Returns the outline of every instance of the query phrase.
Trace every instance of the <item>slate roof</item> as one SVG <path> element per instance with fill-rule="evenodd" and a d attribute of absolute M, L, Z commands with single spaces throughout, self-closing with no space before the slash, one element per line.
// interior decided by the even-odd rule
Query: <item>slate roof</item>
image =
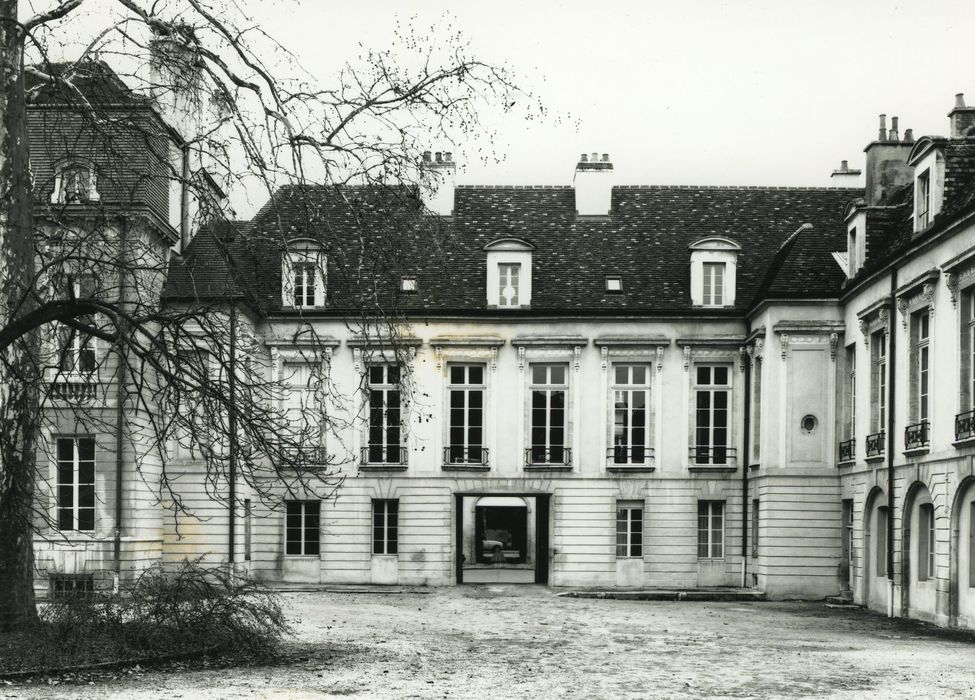
<path fill-rule="evenodd" d="M 511 316 L 547 314 L 692 314 L 689 284 L 690 244 L 710 236 L 728 237 L 739 244 L 736 308 L 699 310 L 709 315 L 741 315 L 764 292 L 789 297 L 838 295 L 842 278 L 831 252 L 845 248 L 844 207 L 863 190 L 828 188 L 690 187 L 614 187 L 609 217 L 577 217 L 571 187 L 458 187 L 453 217 L 423 216 L 413 192 L 404 188 L 375 189 L 292 186 L 280 189 L 249 225 L 249 233 L 229 246 L 216 245 L 214 236 L 198 236 L 187 252 L 186 261 L 175 263 L 167 288 L 169 297 L 192 296 L 193 290 L 219 293 L 231 277 L 262 313 L 281 312 L 281 254 L 286 239 L 308 237 L 319 241 L 328 259 L 328 313 L 348 313 L 371 307 L 422 315 L 494 313 L 485 303 L 486 256 L 483 246 L 501 237 L 518 237 L 533 245 L 531 309 L 503 312 Z M 398 293 L 400 275 L 416 275 L 419 285 L 418 294 Z M 622 276 L 624 294 L 606 294 L 604 277 Z M 812 226 L 781 252 L 782 244 L 805 223 Z M 231 257 L 238 272 L 229 274 L 226 263 Z M 763 290 L 773 264 L 777 273 Z"/>
<path fill-rule="evenodd" d="M 25 86 L 30 96 L 30 104 L 82 104 L 82 98 L 93 105 L 116 104 L 126 103 L 134 105 L 150 106 L 152 102 L 148 98 L 133 92 L 111 67 L 103 61 L 83 61 L 76 63 L 66 62 L 52 63 L 35 66 L 36 70 L 56 78 L 53 83 L 45 81 L 30 71 L 25 72 Z"/>

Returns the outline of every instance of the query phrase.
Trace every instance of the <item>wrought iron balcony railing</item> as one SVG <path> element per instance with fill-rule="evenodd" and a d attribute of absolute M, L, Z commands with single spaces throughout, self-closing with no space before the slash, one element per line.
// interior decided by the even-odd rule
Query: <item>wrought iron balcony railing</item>
<path fill-rule="evenodd" d="M 865 449 L 867 458 L 874 457 L 883 455 L 885 452 L 885 439 L 886 435 L 885 430 L 865 436 Z"/>
<path fill-rule="evenodd" d="M 609 466 L 633 466 L 646 465 L 652 462 L 654 455 L 654 448 L 642 445 L 615 445 L 607 449 L 607 458 Z"/>
<path fill-rule="evenodd" d="M 445 465 L 465 465 L 484 466 L 489 464 L 489 452 L 488 448 L 477 446 L 451 445 L 443 447 L 443 461 Z"/>
<path fill-rule="evenodd" d="M 401 466 L 406 464 L 407 454 L 407 450 L 404 445 L 386 444 L 371 444 L 361 448 L 361 464 L 365 466 L 381 466 L 385 465 L 394 466 Z"/>
<path fill-rule="evenodd" d="M 690 447 L 690 457 L 694 466 L 734 466 L 736 459 L 736 448 L 725 446 L 695 445 Z"/>
<path fill-rule="evenodd" d="M 843 441 L 839 443 L 839 452 L 838 459 L 840 463 L 843 463 L 855 461 L 855 457 L 856 439 L 848 439 L 850 440 Z"/>
<path fill-rule="evenodd" d="M 905 448 L 907 450 L 917 449 L 929 446 L 929 421 L 922 421 L 915 424 L 906 426 L 904 434 Z"/>
<path fill-rule="evenodd" d="M 285 457 L 296 465 L 313 466 L 323 466 L 329 463 L 329 459 L 327 451 L 323 446 L 309 445 L 285 447 L 284 449 Z"/>
<path fill-rule="evenodd" d="M 571 449 L 563 446 L 534 446 L 525 449 L 525 466 L 566 466 L 571 464 Z"/>
<path fill-rule="evenodd" d="M 955 441 L 975 438 L 975 410 L 971 410 L 956 415 L 955 420 Z"/>

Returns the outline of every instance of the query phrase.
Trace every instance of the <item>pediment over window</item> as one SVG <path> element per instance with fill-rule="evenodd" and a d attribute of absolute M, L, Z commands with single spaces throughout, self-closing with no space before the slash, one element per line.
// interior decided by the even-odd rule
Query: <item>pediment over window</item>
<path fill-rule="evenodd" d="M 501 252 L 505 251 L 518 252 L 533 252 L 536 248 L 534 245 L 522 239 L 513 237 L 507 237 L 494 240 L 483 247 L 483 250 L 489 252 Z"/>
<path fill-rule="evenodd" d="M 697 250 L 712 251 L 718 250 L 725 251 L 741 251 L 741 246 L 729 238 L 718 236 L 714 236 L 701 239 L 690 245 L 689 249 L 693 251 Z"/>

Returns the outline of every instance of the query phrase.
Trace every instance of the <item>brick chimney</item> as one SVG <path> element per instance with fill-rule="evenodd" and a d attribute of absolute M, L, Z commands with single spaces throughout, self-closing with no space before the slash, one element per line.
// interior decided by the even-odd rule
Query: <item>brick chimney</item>
<path fill-rule="evenodd" d="M 454 207 L 456 176 L 456 164 L 453 159 L 452 153 L 448 151 L 432 153 L 426 150 L 422 155 L 421 172 L 421 197 L 424 205 L 431 215 L 448 216 L 452 215 Z"/>
<path fill-rule="evenodd" d="M 948 115 L 950 123 L 950 134 L 951 138 L 963 138 L 969 136 L 975 137 L 975 107 L 966 106 L 963 92 L 955 95 L 955 106 Z M 971 129 L 973 133 L 969 133 Z"/>
<path fill-rule="evenodd" d="M 913 168 L 907 165 L 907 159 L 913 146 L 913 136 L 911 130 L 907 130 L 904 141 L 899 139 L 898 117 L 892 117 L 890 130 L 887 129 L 885 113 L 879 116 L 878 140 L 871 142 L 865 149 L 866 158 L 865 165 L 865 199 L 868 206 L 882 204 L 898 188 L 913 181 Z"/>
<path fill-rule="evenodd" d="M 851 169 L 847 160 L 842 160 L 839 168 L 832 171 L 830 178 L 830 186 L 835 187 L 862 187 L 861 180 L 862 171 L 859 169 Z"/>
<path fill-rule="evenodd" d="M 609 216 L 611 204 L 611 192 L 614 181 L 613 167 L 608 154 L 603 153 L 600 159 L 598 152 L 588 155 L 583 152 L 576 166 L 573 181 L 575 193 L 576 214 L 582 216 Z"/>

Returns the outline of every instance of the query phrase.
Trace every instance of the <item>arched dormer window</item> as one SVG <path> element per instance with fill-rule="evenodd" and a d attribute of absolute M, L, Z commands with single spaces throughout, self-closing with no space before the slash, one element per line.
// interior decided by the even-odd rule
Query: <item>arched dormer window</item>
<path fill-rule="evenodd" d="M 91 162 L 80 159 L 72 159 L 59 164 L 55 176 L 55 185 L 51 200 L 54 203 L 67 204 L 97 202 L 100 198 L 97 188 L 97 176 L 95 167 Z"/>
<path fill-rule="evenodd" d="M 532 256 L 535 246 L 521 239 L 515 238 L 502 238 L 491 242 L 483 248 L 487 254 L 487 280 L 486 293 L 488 306 L 496 308 L 525 308 L 530 306 L 532 291 Z"/>
<path fill-rule="evenodd" d="M 287 250 L 282 254 L 282 305 L 287 308 L 303 309 L 324 307 L 326 296 L 326 258 L 316 241 L 309 239 L 296 239 L 289 242 Z"/>
<path fill-rule="evenodd" d="M 702 239 L 689 246 L 691 253 L 691 266 L 690 275 L 692 304 L 696 306 L 709 307 L 734 307 L 736 292 L 736 262 L 740 246 L 730 239 L 716 236 Z"/>

